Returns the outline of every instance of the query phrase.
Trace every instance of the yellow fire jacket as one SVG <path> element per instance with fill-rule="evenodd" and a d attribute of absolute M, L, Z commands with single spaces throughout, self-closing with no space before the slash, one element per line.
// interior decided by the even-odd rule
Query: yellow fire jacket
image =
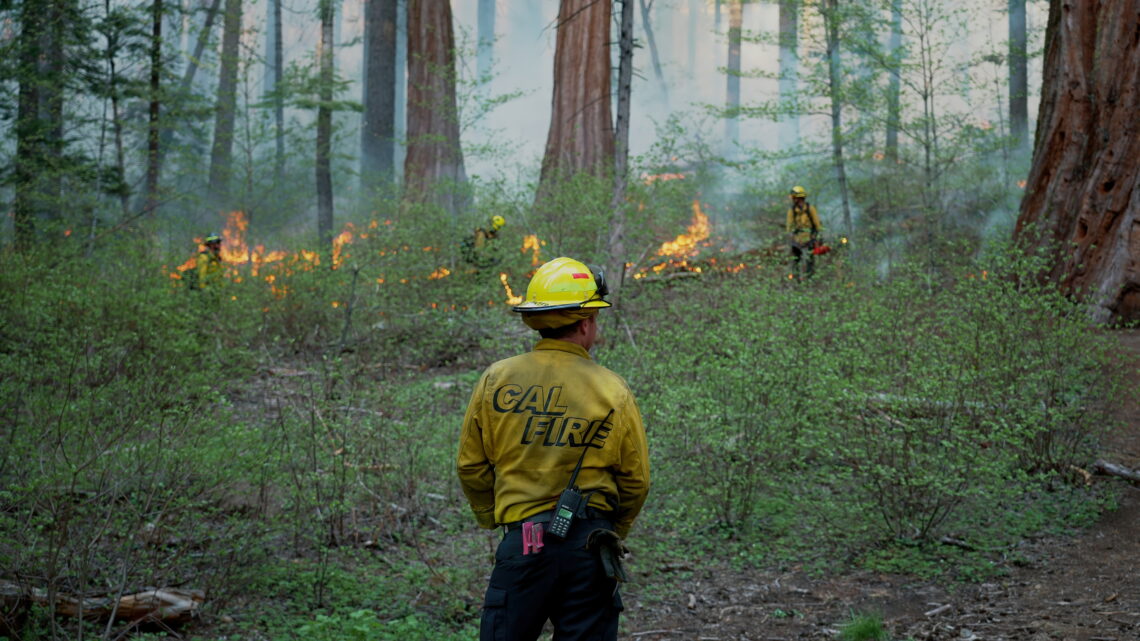
<path fill-rule="evenodd" d="M 647 441 L 641 415 L 629 387 L 620 376 L 593 361 L 584 347 L 565 341 L 542 338 L 533 351 L 497 362 L 484 372 L 472 394 L 462 426 L 457 463 L 458 477 L 479 526 L 490 529 L 554 508 L 585 446 L 589 445 L 576 483 L 584 494 L 595 491 L 588 504 L 615 514 L 615 532 L 624 539 L 646 500 L 650 483 Z"/>
<path fill-rule="evenodd" d="M 222 273 L 224 268 L 220 259 L 207 251 L 203 251 L 198 254 L 196 264 L 198 288 L 205 289 L 218 285 L 221 281 Z"/>
<path fill-rule="evenodd" d="M 786 232 L 791 233 L 795 232 L 794 239 L 797 243 L 806 243 L 823 229 L 815 206 L 805 203 L 803 207 L 794 206 L 788 209 L 786 219 Z"/>

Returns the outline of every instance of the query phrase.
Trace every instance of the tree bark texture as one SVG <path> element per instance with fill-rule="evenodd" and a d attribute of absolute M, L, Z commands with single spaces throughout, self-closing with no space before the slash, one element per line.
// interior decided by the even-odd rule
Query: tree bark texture
<path fill-rule="evenodd" d="M 798 36 L 799 0 L 779 0 L 779 76 L 778 85 L 781 104 L 789 106 L 796 104 L 797 100 L 798 52 Z M 792 114 L 783 119 L 780 134 L 781 147 L 792 147 L 799 144 L 799 115 Z"/>
<path fill-rule="evenodd" d="M 461 145 L 456 90 L 455 49 L 452 15 L 449 3 L 430 0 L 408 0 L 407 37 L 408 59 L 407 116 L 407 151 L 405 159 L 405 194 L 409 199 L 419 201 L 432 200 L 456 216 L 466 205 L 460 186 L 466 181 Z"/>
<path fill-rule="evenodd" d="M 279 185 L 284 178 L 285 154 L 285 140 L 284 98 L 279 91 L 284 73 L 282 0 L 272 0 L 273 42 L 272 69 L 271 85 L 274 91 L 275 145 L 275 177 Z"/>
<path fill-rule="evenodd" d="M 631 110 L 631 94 L 633 51 L 633 0 L 622 0 L 622 7 L 620 24 L 618 90 L 616 133 L 614 165 L 614 185 L 610 208 L 612 213 L 608 243 L 609 270 L 611 274 L 619 274 L 625 260 L 624 236 L 625 214 Z M 622 279 L 618 278 L 618 286 Z"/>
<path fill-rule="evenodd" d="M 1064 292 L 1082 298 L 1092 305 L 1094 321 L 1140 321 L 1140 162 L 1140 21 L 1140 1 L 1053 0 L 1050 7 L 1044 62 L 1045 71 L 1032 164 L 1014 236 L 1027 247 L 1056 244 L 1049 279 L 1058 283 Z"/>
<path fill-rule="evenodd" d="M 1024 149 L 1029 142 L 1028 127 L 1028 92 L 1027 51 L 1026 0 L 1008 0 L 1008 30 L 1009 34 L 1008 53 L 1009 85 L 1009 114 L 1011 135 L 1015 142 L 1016 147 Z"/>
<path fill-rule="evenodd" d="M 147 145 L 147 165 L 144 191 L 145 195 L 144 210 L 149 217 L 153 217 L 158 205 L 158 189 L 161 133 L 160 126 L 161 104 L 162 55 L 163 41 L 162 28 L 164 19 L 163 0 L 152 0 L 152 36 L 150 53 L 149 96 Z"/>
<path fill-rule="evenodd" d="M 317 197 L 317 223 L 320 246 L 332 252 L 332 235 L 334 214 L 331 170 L 332 110 L 334 71 L 335 0 L 320 0 L 318 9 L 321 22 L 321 34 L 318 44 L 319 86 L 319 96 L 320 102 L 317 113 L 316 132 L 315 175 Z"/>
<path fill-rule="evenodd" d="M 824 0 L 822 8 L 827 42 L 828 72 L 831 113 L 833 162 L 842 205 L 842 213 L 845 230 L 849 237 L 853 235 L 853 226 L 850 211 L 843 144 L 842 115 L 842 86 L 840 57 L 839 16 L 838 0 Z"/>
<path fill-rule="evenodd" d="M 552 184 L 563 178 L 583 171 L 600 177 L 612 170 L 615 143 L 611 107 L 611 85 L 610 30 L 613 4 L 608 0 L 562 0 L 558 14 L 554 72 L 554 82 L 551 119 L 541 171 L 539 194 L 546 193 Z"/>
<path fill-rule="evenodd" d="M 496 0 L 478 0 L 477 9 L 477 38 L 478 36 L 476 74 L 479 81 L 489 80 L 492 73 L 495 33 Z"/>
<path fill-rule="evenodd" d="M 887 119 L 885 135 L 885 157 L 893 166 L 899 162 L 899 131 L 901 120 L 901 72 L 899 59 L 902 54 L 902 0 L 892 0 L 891 7 L 890 31 L 888 50 L 890 63 L 888 83 L 887 108 Z"/>
<path fill-rule="evenodd" d="M 726 87 L 726 106 L 730 113 L 726 121 L 726 144 L 728 148 L 739 142 L 739 119 L 735 113 L 740 107 L 741 53 L 742 28 L 743 24 L 743 10 L 741 0 L 730 0 L 727 60 Z"/>
<path fill-rule="evenodd" d="M 391 183 L 394 176 L 395 130 L 396 42 L 397 0 L 365 0 L 364 33 L 365 56 L 364 61 L 363 110 L 361 144 L 361 187 L 367 191 L 375 189 L 378 183 Z"/>
<path fill-rule="evenodd" d="M 237 93 L 237 81 L 240 51 L 239 51 L 242 17 L 242 0 L 225 0 L 223 34 L 213 140 L 209 178 L 209 190 L 216 206 L 228 206 Z"/>

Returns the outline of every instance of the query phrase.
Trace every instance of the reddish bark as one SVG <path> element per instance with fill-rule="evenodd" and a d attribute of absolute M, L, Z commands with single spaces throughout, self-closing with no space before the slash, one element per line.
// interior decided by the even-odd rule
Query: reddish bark
<path fill-rule="evenodd" d="M 614 155 L 614 128 L 611 110 L 611 83 L 610 30 L 613 3 L 608 0 L 562 0 L 558 17 L 554 72 L 554 83 L 551 119 L 540 181 L 540 193 L 544 193 L 551 180 L 581 172 L 601 176 L 612 170 Z"/>
<path fill-rule="evenodd" d="M 1050 278 L 1059 283 L 1063 291 L 1092 303 L 1094 320 L 1140 321 L 1140 144 L 1140 12 L 1140 1 L 1052 0 L 1044 64 L 1045 71 L 1033 163 L 1014 236 L 1028 247 L 1057 242 Z M 1032 223 L 1039 232 L 1030 233 Z"/>
<path fill-rule="evenodd" d="M 460 137 L 455 81 L 455 47 L 450 3 L 427 0 L 409 0 L 407 8 L 408 85 L 407 108 L 407 151 L 405 159 L 405 189 L 408 197 L 417 200 L 431 198 L 455 214 L 462 208 L 462 196 L 457 187 L 466 181 Z"/>

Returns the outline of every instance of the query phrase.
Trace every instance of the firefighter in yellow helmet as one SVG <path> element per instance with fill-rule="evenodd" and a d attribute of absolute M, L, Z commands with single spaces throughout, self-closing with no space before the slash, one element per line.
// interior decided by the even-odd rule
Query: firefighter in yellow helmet
<path fill-rule="evenodd" d="M 195 268 L 195 276 L 192 288 L 204 290 L 217 287 L 221 282 L 224 269 L 220 254 L 222 237 L 215 233 L 210 233 L 203 241 L 204 249 L 197 256 Z"/>
<path fill-rule="evenodd" d="M 506 222 L 504 217 L 500 215 L 495 215 L 488 219 L 486 226 L 477 227 L 471 236 L 463 240 L 462 248 L 465 261 L 479 269 L 488 268 L 498 263 L 499 259 L 496 249 L 490 241 L 496 239 L 500 230 L 505 226 Z"/>
<path fill-rule="evenodd" d="M 626 577 L 620 560 L 626 550 L 623 543 L 646 498 L 649 487 L 649 466 L 646 434 L 635 398 L 623 378 L 592 360 L 589 353 L 598 336 L 597 312 L 610 305 L 603 272 L 564 256 L 540 266 L 530 281 L 524 302 L 512 309 L 541 337 L 532 351 L 497 362 L 487 368 L 472 393 L 462 425 L 457 465 L 461 485 L 479 526 L 504 529 L 483 605 L 480 639 L 535 640 L 550 619 L 557 639 L 616 640 L 621 600 L 617 584 Z"/>
<path fill-rule="evenodd" d="M 786 214 L 786 231 L 790 236 L 790 249 L 794 263 L 795 276 L 799 277 L 803 257 L 806 253 L 806 276 L 810 277 L 814 271 L 814 248 L 823 243 L 822 234 L 823 229 L 816 208 L 807 202 L 807 193 L 804 187 L 796 185 L 791 189 L 790 196 L 792 203 Z"/>

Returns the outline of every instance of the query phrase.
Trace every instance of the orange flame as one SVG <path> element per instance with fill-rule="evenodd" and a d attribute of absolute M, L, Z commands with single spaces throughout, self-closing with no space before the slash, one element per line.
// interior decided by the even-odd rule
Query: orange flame
<path fill-rule="evenodd" d="M 499 277 L 507 296 L 507 304 L 512 305 L 518 305 L 522 303 L 525 297 L 515 295 L 508 283 L 508 275 L 504 272 L 500 272 Z"/>
<path fill-rule="evenodd" d="M 1021 180 L 1017 182 L 1018 187 L 1022 189 L 1026 188 L 1027 182 L 1026 180 Z"/>
<path fill-rule="evenodd" d="M 443 278 L 447 276 L 452 272 L 445 267 L 440 266 L 427 277 L 432 280 L 437 280 Z"/>
<path fill-rule="evenodd" d="M 678 180 L 686 178 L 683 173 L 671 173 L 649 174 L 646 173 L 641 176 L 642 181 L 647 185 L 651 185 L 655 182 L 662 181 Z"/>
<path fill-rule="evenodd" d="M 545 245 L 545 241 L 540 241 L 535 233 L 525 236 L 520 252 L 524 254 L 528 251 L 532 251 L 531 266 L 537 266 L 541 263 L 540 250 L 541 245 Z"/>
<path fill-rule="evenodd" d="M 692 205 L 693 219 L 687 228 L 687 233 L 678 235 L 674 240 L 663 244 L 657 251 L 657 255 L 681 258 L 694 256 L 698 251 L 698 244 L 707 239 L 710 232 L 710 228 L 708 218 L 701 209 L 699 201 L 694 200 Z"/>

